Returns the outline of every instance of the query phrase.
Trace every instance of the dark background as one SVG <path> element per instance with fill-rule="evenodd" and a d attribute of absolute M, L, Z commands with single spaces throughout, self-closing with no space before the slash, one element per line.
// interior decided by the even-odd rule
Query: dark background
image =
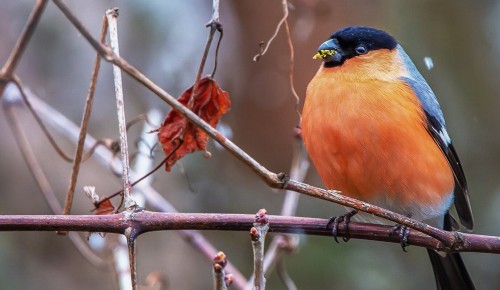
<path fill-rule="evenodd" d="M 317 47 L 334 31 L 345 26 L 366 25 L 386 30 L 398 39 L 437 95 L 447 120 L 448 130 L 459 154 L 468 180 L 476 223 L 475 233 L 498 235 L 500 169 L 499 100 L 500 4 L 496 1 L 482 1 L 473 5 L 468 1 L 332 1 L 296 0 L 291 2 L 289 22 L 295 47 L 296 88 L 302 103 L 306 87 L 320 63 L 311 59 Z M 251 60 L 258 51 L 258 43 L 270 37 L 282 15 L 280 1 L 221 1 L 221 19 L 224 29 L 217 78 L 221 86 L 231 94 L 232 108 L 222 119 L 233 131 L 232 140 L 271 171 L 289 171 L 293 146 L 292 131 L 298 120 L 288 82 L 289 52 L 284 32 L 280 32 L 266 55 L 257 64 Z M 116 6 L 120 7 L 119 27 L 121 55 L 172 95 L 177 96 L 193 82 L 207 35 L 205 25 L 211 17 L 211 1 L 66 1 L 94 36 L 98 35 L 104 10 Z M 285 258 L 288 271 L 300 289 L 432 289 L 434 283 L 431 268 L 424 249 L 410 247 L 408 253 L 403 253 L 398 245 L 354 240 L 337 245 L 329 238 L 302 236 L 300 251 Z M 226 152 L 217 149 L 211 144 L 212 159 L 205 159 L 200 152 L 187 157 L 182 162 L 195 193 L 189 190 L 186 179 L 177 165 L 170 174 L 160 170 L 155 176 L 154 186 L 181 212 L 254 213 L 263 206 L 271 214 L 279 214 L 283 194 L 270 189 L 244 165 Z M 89 45 L 50 2 L 16 72 L 33 92 L 77 123 L 80 121 L 95 53 Z M 111 273 L 94 267 L 85 260 L 67 239 L 49 232 L 14 233 L 6 232 L 0 234 L 0 289 L 110 289 L 114 286 Z M 212 287 L 210 262 L 192 249 L 172 231 L 142 235 L 138 243 L 139 281 L 143 282 L 148 272 L 159 271 L 166 273 L 172 289 L 206 289 Z M 0 114 L 0 156 L 0 214 L 52 214 L 24 162 L 7 125 L 4 114 Z M 62 203 L 72 167 L 57 156 L 31 117 L 21 111 L 22 123 L 28 132 L 31 143 Z M 111 66 L 105 62 L 101 71 L 89 133 L 97 138 L 118 138 Z M 6 60 L 35 2 L 23 0 L 0 2 L 0 63 Z M 82 190 L 83 185 L 95 185 L 100 193 L 111 193 L 120 188 L 120 181 L 106 168 L 91 160 L 84 164 L 80 173 L 73 214 L 88 214 L 91 207 Z M 247 233 L 206 232 L 206 237 L 248 276 L 252 270 L 252 252 Z M 488 254 L 464 253 L 463 257 L 479 289 L 497 289 L 500 285 L 500 257 Z M 129 77 L 124 76 L 125 107 L 129 119 L 154 107 L 167 112 L 168 106 Z M 297 215 L 324 218 L 344 211 L 340 206 L 308 197 L 301 197 Z M 272 272 L 268 280 L 268 289 L 285 289 Z M 311 169 L 306 181 L 317 186 L 322 185 L 315 171 Z M 68 153 L 74 148 L 62 135 L 56 138 Z M 432 58 L 435 68 L 427 70 L 422 59 L 427 56 Z M 132 149 L 139 127 L 129 136 Z M 213 62 L 211 57 L 206 72 L 210 72 Z M 164 156 L 157 151 L 157 163 Z"/>

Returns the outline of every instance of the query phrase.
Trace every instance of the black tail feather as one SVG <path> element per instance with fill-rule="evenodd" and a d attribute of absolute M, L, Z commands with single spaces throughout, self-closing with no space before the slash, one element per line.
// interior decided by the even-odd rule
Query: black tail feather
<path fill-rule="evenodd" d="M 428 252 L 434 272 L 436 284 L 438 290 L 472 290 L 476 289 L 471 279 L 467 270 L 459 253 L 447 253 L 446 256 L 442 256 L 433 250 L 428 249 Z"/>

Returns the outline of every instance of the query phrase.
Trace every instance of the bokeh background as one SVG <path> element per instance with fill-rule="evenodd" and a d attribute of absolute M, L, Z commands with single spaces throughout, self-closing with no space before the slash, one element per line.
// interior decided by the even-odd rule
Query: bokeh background
<path fill-rule="evenodd" d="M 430 1 L 291 0 L 289 21 L 295 48 L 295 84 L 302 103 L 306 87 L 320 64 L 311 58 L 317 48 L 334 30 L 351 25 L 367 25 L 387 30 L 399 40 L 438 96 L 452 137 L 468 179 L 476 222 L 476 234 L 500 235 L 500 184 L 499 83 L 500 63 L 500 1 L 486 1 L 474 4 L 463 0 Z M 216 79 L 232 98 L 232 109 L 222 120 L 232 131 L 232 140 L 273 172 L 289 172 L 293 148 L 293 128 L 299 123 L 288 81 L 289 52 L 283 29 L 259 62 L 252 61 L 260 43 L 270 37 L 282 15 L 281 1 L 242 1 L 221 1 L 221 19 L 224 31 Z M 178 95 L 193 82 L 207 35 L 205 25 L 211 17 L 211 1 L 67 1 L 68 5 L 97 38 L 105 9 L 116 6 L 120 7 L 119 30 L 121 55 L 173 95 Z M 398 245 L 354 240 L 336 245 L 330 238 L 302 236 L 298 252 L 285 258 L 286 267 L 299 289 L 434 289 L 432 271 L 424 249 L 410 247 L 408 253 L 403 253 Z M 272 215 L 280 212 L 283 192 L 274 192 L 232 155 L 211 145 L 212 158 L 206 159 L 199 152 L 182 160 L 188 179 L 177 165 L 170 174 L 162 171 L 155 174 L 154 186 L 181 212 L 254 213 L 264 206 Z M 49 3 L 33 38 L 17 70 L 24 83 L 33 92 L 76 123 L 80 121 L 95 53 L 53 4 Z M 68 239 L 49 232 L 1 232 L 0 237 L 0 289 L 114 289 L 113 273 L 92 266 L 81 256 Z M 138 243 L 139 280 L 142 284 L 148 273 L 158 271 L 165 273 L 172 289 L 206 289 L 212 287 L 211 262 L 189 246 L 174 232 L 158 232 L 141 236 Z M 24 162 L 2 112 L 0 116 L 0 214 L 52 214 Z M 62 203 L 72 166 L 59 159 L 30 115 L 18 110 L 33 147 Z M 111 67 L 105 62 L 101 71 L 89 133 L 97 138 L 118 138 Z M 35 1 L 13 0 L 0 2 L 0 63 L 6 60 L 32 8 Z M 91 205 L 82 192 L 83 185 L 95 185 L 101 194 L 116 192 L 121 182 L 105 167 L 91 160 L 82 165 L 73 212 L 88 215 Z M 246 275 L 252 272 L 252 252 L 247 232 L 205 232 L 206 237 Z M 463 257 L 479 289 L 498 289 L 500 285 L 500 255 L 464 253 Z M 126 109 L 128 119 L 156 107 L 166 113 L 169 107 L 129 77 L 124 76 Z M 302 196 L 297 215 L 324 218 L 344 211 L 338 205 Z M 285 289 L 273 271 L 268 278 L 268 289 Z M 323 186 L 312 168 L 305 181 L 318 186 Z M 74 147 L 62 136 L 55 137 L 70 155 Z M 424 64 L 423 57 L 431 57 L 435 67 L 429 71 Z M 140 130 L 139 126 L 129 134 L 132 145 Z M 210 72 L 214 60 L 210 56 L 206 72 Z M 157 152 L 156 163 L 164 156 Z"/>

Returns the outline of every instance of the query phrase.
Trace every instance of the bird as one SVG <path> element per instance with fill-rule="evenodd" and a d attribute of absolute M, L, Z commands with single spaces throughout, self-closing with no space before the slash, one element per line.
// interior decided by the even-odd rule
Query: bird
<path fill-rule="evenodd" d="M 454 230 L 458 224 L 448 212 L 454 203 L 461 225 L 472 231 L 474 223 L 466 179 L 459 159 L 447 131 L 442 111 L 434 93 L 405 51 L 393 36 L 382 30 L 361 26 L 353 26 L 338 30 L 319 46 L 314 58 L 322 60 L 321 66 L 307 87 L 301 121 L 302 136 L 305 146 L 316 169 L 327 189 L 339 190 L 345 195 L 373 204 L 448 231 Z M 476 289 L 459 253 L 439 253 L 428 248 L 437 289 Z M 371 215 L 360 213 L 364 220 L 380 223 L 387 223 Z"/>

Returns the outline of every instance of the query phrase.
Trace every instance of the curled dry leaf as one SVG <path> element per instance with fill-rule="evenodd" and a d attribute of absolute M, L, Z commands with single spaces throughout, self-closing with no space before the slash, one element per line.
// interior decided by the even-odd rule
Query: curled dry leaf
<path fill-rule="evenodd" d="M 92 201 L 95 207 L 96 216 L 97 215 L 101 215 L 110 214 L 114 212 L 116 208 L 113 205 L 110 199 L 105 199 L 105 200 L 101 202 L 101 200 L 98 194 L 97 194 L 95 186 L 84 186 L 83 188 L 85 193 Z"/>
<path fill-rule="evenodd" d="M 108 199 L 98 204 L 96 208 L 96 215 L 103 215 L 110 214 L 114 212 L 116 208 L 113 205 L 111 201 L 111 200 Z"/>
<path fill-rule="evenodd" d="M 171 155 L 166 161 L 166 172 L 170 171 L 171 167 L 181 158 L 187 154 L 194 152 L 198 150 L 205 151 L 207 146 L 208 138 L 207 134 L 197 127 L 186 120 L 186 118 L 173 109 L 168 114 L 158 131 L 158 138 L 166 155 Z M 230 105 L 229 94 L 221 89 L 215 80 L 206 77 L 200 80 L 197 91 L 192 102 L 190 100 L 192 93 L 193 87 L 189 88 L 179 97 L 178 101 L 184 105 L 190 104 L 190 109 L 202 119 L 214 127 L 215 127 L 224 113 L 229 109 Z"/>

